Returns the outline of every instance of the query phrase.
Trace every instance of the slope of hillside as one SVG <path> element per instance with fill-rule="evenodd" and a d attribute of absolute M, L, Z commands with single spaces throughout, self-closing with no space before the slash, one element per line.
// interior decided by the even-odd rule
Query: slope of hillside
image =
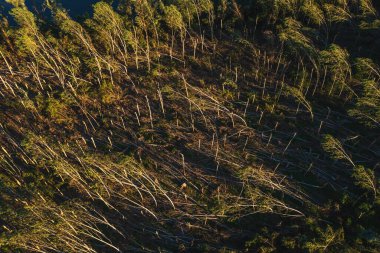
<path fill-rule="evenodd" d="M 281 0 L 268 1 L 256 0 L 201 0 L 122 0 L 116 8 L 101 0 L 93 6 L 93 16 L 78 20 L 72 19 L 67 12 L 53 1 L 46 1 L 49 17 L 40 17 L 26 7 L 24 1 L 7 0 L 13 7 L 9 13 L 16 25 L 11 25 L 4 12 L 0 27 L 0 252 L 310 252 L 378 252 L 380 248 L 379 198 L 380 118 L 380 72 L 379 61 L 380 21 L 375 1 Z"/>

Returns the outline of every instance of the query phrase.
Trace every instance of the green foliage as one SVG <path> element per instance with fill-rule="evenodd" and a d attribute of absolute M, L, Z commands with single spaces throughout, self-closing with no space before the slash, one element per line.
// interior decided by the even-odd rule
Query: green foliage
<path fill-rule="evenodd" d="M 168 5 L 170 6 L 166 6 L 164 10 L 165 15 L 164 18 L 166 23 L 171 29 L 176 30 L 182 31 L 183 30 L 185 25 L 184 24 L 183 20 L 182 15 L 179 11 L 175 5 Z"/>
<path fill-rule="evenodd" d="M 304 15 L 314 24 L 320 26 L 325 23 L 325 16 L 323 11 L 318 4 L 314 1 L 307 1 L 306 3 L 302 5 L 301 10 L 303 14 Z"/>
<path fill-rule="evenodd" d="M 112 83 L 105 81 L 100 85 L 99 92 L 101 97 L 101 101 L 106 104 L 109 104 L 115 102 L 118 98 L 118 96 Z"/>
<path fill-rule="evenodd" d="M 66 109 L 65 105 L 58 100 L 53 98 L 51 98 L 48 100 L 47 111 L 51 117 L 58 120 L 61 119 L 62 122 L 63 118 L 62 120 L 62 114 L 65 110 Z"/>
<path fill-rule="evenodd" d="M 197 13 L 197 6 L 195 1 L 189 0 L 183 0 L 179 1 L 174 1 L 174 3 L 177 7 L 180 13 L 184 18 L 188 24 L 190 26 Z"/>
<path fill-rule="evenodd" d="M 325 135 L 322 142 L 322 146 L 325 151 L 334 159 L 347 161 L 353 165 L 354 167 L 355 165 L 350 157 L 344 148 L 342 143 L 337 139 L 330 135 Z"/>
<path fill-rule="evenodd" d="M 40 198 L 28 203 L 24 202 L 23 212 L 18 215 L 23 217 L 17 232 L 8 230 L 5 246 L 15 250 L 20 250 L 21 252 L 62 251 L 81 252 L 95 252 L 94 248 L 91 246 L 90 241 L 95 240 L 106 245 L 108 239 L 104 234 L 100 232 L 97 226 L 107 224 L 107 220 L 102 220 L 102 216 L 98 214 L 91 215 L 89 209 L 83 203 L 73 202 L 58 206 L 54 203 L 40 195 Z M 42 205 L 37 202 L 42 202 Z"/>
<path fill-rule="evenodd" d="M 65 97 L 65 93 L 64 95 L 63 93 L 59 99 L 51 97 L 46 100 L 46 111 L 50 119 L 59 124 L 65 124 L 69 125 L 73 123 L 73 118 L 71 118 L 69 114 L 69 110 L 70 102 L 72 102 L 72 98 L 68 97 Z"/>
<path fill-rule="evenodd" d="M 25 33 L 21 33 L 18 37 L 17 42 L 16 40 L 16 45 L 20 52 L 28 54 L 28 53 L 35 54 L 39 47 L 33 37 Z"/>
<path fill-rule="evenodd" d="M 337 244 L 341 244 L 344 240 L 344 233 L 343 229 L 334 230 L 331 226 L 327 226 L 326 230 L 319 230 L 319 239 L 315 239 L 305 244 L 305 248 L 310 252 L 324 252 L 329 249 L 334 247 Z"/>
<path fill-rule="evenodd" d="M 298 12 L 300 4 L 303 1 L 297 0 L 275 0 L 274 2 L 274 6 L 277 11 L 277 12 L 293 16 L 295 16 Z"/>
<path fill-rule="evenodd" d="M 379 68 L 373 61 L 373 60 L 366 58 L 357 58 L 354 66 L 355 68 L 355 75 L 358 80 L 364 81 L 368 80 L 379 79 L 380 77 L 380 73 Z"/>
<path fill-rule="evenodd" d="M 284 42 L 287 47 L 288 47 L 290 51 L 297 55 L 313 55 L 315 51 L 314 47 L 312 45 L 311 40 L 307 36 L 303 34 L 302 29 L 302 23 L 292 18 L 286 18 L 283 26 L 279 35 L 280 41 Z"/>
<path fill-rule="evenodd" d="M 28 29 L 31 31 L 29 32 L 34 32 L 38 29 L 37 28 L 36 22 L 34 14 L 24 7 L 16 7 L 18 8 L 14 8 L 11 10 L 11 14 L 19 26 L 23 28 Z"/>
<path fill-rule="evenodd" d="M 354 117 L 355 117 L 361 122 L 369 127 L 375 128 L 380 125 L 380 82 L 379 84 L 380 76 L 379 68 L 372 60 L 363 58 L 356 59 L 355 70 L 355 76 L 361 81 L 362 87 L 362 91 L 355 104 L 355 107 L 349 110 L 349 114 Z"/>
<path fill-rule="evenodd" d="M 61 31 L 71 35 L 73 35 L 84 32 L 83 31 L 83 29 L 81 25 L 70 18 L 68 14 L 65 10 L 57 9 L 56 8 L 54 15 L 54 19 L 57 24 L 61 30 Z"/>
<path fill-rule="evenodd" d="M 349 62 L 349 55 L 348 51 L 335 44 L 331 44 L 329 48 L 320 52 L 320 60 L 323 66 L 327 68 L 330 78 L 330 89 L 329 94 L 330 94 L 339 87 L 341 91 L 345 88 L 350 89 L 347 83 L 351 75 L 351 66 Z M 338 87 L 334 86 L 338 83 Z"/>
<path fill-rule="evenodd" d="M 380 83 L 372 80 L 368 80 L 363 82 L 364 90 L 362 95 L 358 98 L 354 108 L 349 111 L 350 115 L 357 118 L 361 122 L 370 127 L 375 127 L 375 128 L 379 127 L 380 123 Z"/>
<path fill-rule="evenodd" d="M 328 22 L 335 23 L 341 23 L 350 20 L 351 16 L 349 12 L 342 6 L 326 3 L 323 6 L 324 9 L 326 14 L 327 20 Z"/>
<path fill-rule="evenodd" d="M 38 33 L 38 29 L 35 20 L 34 14 L 24 7 L 16 7 L 11 10 L 11 14 L 16 22 L 20 27 L 17 33 L 16 44 L 21 53 L 30 53 L 34 54 L 38 49 L 38 45 L 35 37 Z"/>
<path fill-rule="evenodd" d="M 236 89 L 238 88 L 238 85 L 231 79 L 227 79 L 227 80 L 223 82 L 223 86 L 227 88 Z"/>
<path fill-rule="evenodd" d="M 310 113 L 312 121 L 314 117 L 312 105 L 310 104 L 300 89 L 296 88 L 297 87 L 286 86 L 286 90 L 288 91 L 289 95 L 293 96 L 299 103 L 301 103 Z"/>
<path fill-rule="evenodd" d="M 99 44 L 104 46 L 108 51 L 115 47 L 116 41 L 120 41 L 125 35 L 125 31 L 123 21 L 121 17 L 114 11 L 110 5 L 106 3 L 101 1 L 94 5 L 94 13 L 92 19 L 87 20 L 86 24 L 94 30 L 97 35 L 97 39 Z"/>
<path fill-rule="evenodd" d="M 373 192 L 375 197 L 376 197 L 377 191 L 378 191 L 377 186 L 378 183 L 373 170 L 368 169 L 363 166 L 358 166 L 354 168 L 353 176 L 356 181 L 355 184 L 364 189 Z"/>
<path fill-rule="evenodd" d="M 210 0 L 199 0 L 199 7 L 202 12 L 206 12 L 209 13 L 213 11 L 214 6 L 212 1 Z"/>
<path fill-rule="evenodd" d="M 371 0 L 359 0 L 359 4 L 361 12 L 365 15 L 376 15 L 377 13 L 377 12 Z"/>

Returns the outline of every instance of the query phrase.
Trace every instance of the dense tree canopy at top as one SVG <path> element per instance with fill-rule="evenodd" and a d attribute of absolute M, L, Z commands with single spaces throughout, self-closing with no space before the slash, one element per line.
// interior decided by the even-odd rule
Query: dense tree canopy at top
<path fill-rule="evenodd" d="M 6 252 L 276 252 L 376 252 L 380 250 L 379 188 L 380 148 L 380 34 L 379 2 L 372 0 L 137 0 L 99 1 L 93 5 L 91 13 L 74 18 L 57 1 L 44 1 L 44 10 L 30 8 L 21 0 L 6 0 L 12 7 L 8 14 L 0 9 L 0 250 Z"/>

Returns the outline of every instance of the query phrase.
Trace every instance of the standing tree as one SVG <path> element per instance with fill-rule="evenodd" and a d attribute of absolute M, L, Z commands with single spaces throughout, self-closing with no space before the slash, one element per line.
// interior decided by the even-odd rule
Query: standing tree
<path fill-rule="evenodd" d="M 57 24 L 62 31 L 63 32 L 73 37 L 79 43 L 81 47 L 83 47 L 90 57 L 94 61 L 97 68 L 100 80 L 103 80 L 102 67 L 103 64 L 110 65 L 104 58 L 103 59 L 96 48 L 93 44 L 90 36 L 82 26 L 77 22 L 71 19 L 67 13 L 67 12 L 58 8 L 53 8 L 54 15 L 54 19 Z"/>
<path fill-rule="evenodd" d="M 213 41 L 214 35 L 214 22 L 215 18 L 214 13 L 214 5 L 212 1 L 210 0 L 198 0 L 198 2 L 201 13 L 207 13 L 208 21 L 211 32 L 211 38 Z"/>
<path fill-rule="evenodd" d="M 125 39 L 126 35 L 126 30 L 122 19 L 113 9 L 110 5 L 104 2 L 99 2 L 94 5 L 94 11 L 93 18 L 86 21 L 86 24 L 93 29 L 96 38 L 99 45 L 101 45 L 114 57 L 118 57 L 120 56 L 123 63 L 125 70 L 127 67 L 128 52 L 127 48 L 128 46 Z"/>
<path fill-rule="evenodd" d="M 186 30 L 182 15 L 179 11 L 176 6 L 172 5 L 170 5 L 165 7 L 164 12 L 165 16 L 164 17 L 166 23 L 171 30 L 171 38 L 170 57 L 172 58 L 173 49 L 174 43 L 175 33 L 178 32 L 180 33 L 180 36 L 182 44 L 182 56 L 184 59 L 185 53 L 185 36 Z"/>
<path fill-rule="evenodd" d="M 183 17 L 187 22 L 187 26 L 190 27 L 194 19 L 194 18 L 197 14 L 197 7 L 193 0 L 177 0 L 173 2 L 177 7 L 179 11 Z"/>
<path fill-rule="evenodd" d="M 145 52 L 147 60 L 148 72 L 151 68 L 151 43 L 154 42 L 159 46 L 158 24 L 158 20 L 155 16 L 155 9 L 148 0 L 135 0 L 134 3 L 134 7 L 137 15 L 135 19 L 137 26 L 142 32 L 145 39 Z M 150 38 L 152 32 L 154 38 L 152 42 Z M 135 36 L 137 39 L 137 32 L 135 29 Z"/>

